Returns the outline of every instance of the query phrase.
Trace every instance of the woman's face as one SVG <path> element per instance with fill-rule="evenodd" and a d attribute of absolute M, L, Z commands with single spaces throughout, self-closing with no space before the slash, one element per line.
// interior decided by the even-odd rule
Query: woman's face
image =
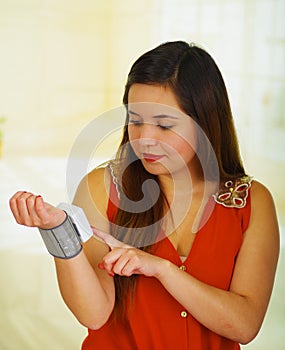
<path fill-rule="evenodd" d="M 197 144 L 197 133 L 194 120 L 183 112 L 179 106 L 175 95 L 170 88 L 159 85 L 133 84 L 129 90 L 128 101 L 128 108 L 129 122 L 128 127 L 129 139 L 133 149 L 138 158 L 141 159 L 143 165 L 147 171 L 155 175 L 172 174 L 178 171 L 189 169 L 196 155 L 195 151 Z"/>

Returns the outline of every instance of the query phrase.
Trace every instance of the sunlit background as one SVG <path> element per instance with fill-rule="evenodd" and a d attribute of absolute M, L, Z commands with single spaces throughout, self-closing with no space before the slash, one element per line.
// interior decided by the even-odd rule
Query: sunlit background
<path fill-rule="evenodd" d="M 77 322 L 63 303 L 58 291 L 52 258 L 47 254 L 36 230 L 23 228 L 15 224 L 8 209 L 8 200 L 18 188 L 40 193 L 53 204 L 70 200 L 66 188 L 66 166 L 69 153 L 78 134 L 93 118 L 121 105 L 124 83 L 131 65 L 138 56 L 162 42 L 181 39 L 201 45 L 214 57 L 222 72 L 228 88 L 240 141 L 240 146 L 248 173 L 267 185 L 275 198 L 282 235 L 281 242 L 285 246 L 284 234 L 281 228 L 285 226 L 285 192 L 284 188 L 285 166 L 285 0 L 44 0 L 0 0 L 0 234 L 0 350 L 65 349 L 78 350 L 86 332 Z M 285 268 L 283 247 L 281 254 L 273 297 L 262 329 L 256 340 L 243 348 L 253 350 L 283 350 L 285 341 Z M 99 162 L 113 155 L 119 138 L 118 133 L 113 133 L 97 151 L 94 162 Z M 112 122 L 106 118 L 107 124 Z"/>

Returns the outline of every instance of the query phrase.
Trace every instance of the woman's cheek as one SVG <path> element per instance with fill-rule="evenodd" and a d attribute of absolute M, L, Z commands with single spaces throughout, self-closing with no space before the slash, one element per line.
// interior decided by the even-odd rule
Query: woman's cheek
<path fill-rule="evenodd" d="M 130 137 L 130 145 L 132 149 L 138 158 L 140 158 L 139 144 L 139 140 L 137 139 L 131 139 Z"/>

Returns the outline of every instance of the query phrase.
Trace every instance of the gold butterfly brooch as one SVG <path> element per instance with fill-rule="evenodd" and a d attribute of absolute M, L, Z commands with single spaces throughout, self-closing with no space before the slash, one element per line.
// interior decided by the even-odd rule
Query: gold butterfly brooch
<path fill-rule="evenodd" d="M 248 191 L 251 185 L 252 178 L 248 176 L 243 176 L 243 177 L 231 180 L 228 180 L 222 183 L 221 183 L 219 191 L 213 195 L 214 199 L 217 203 L 221 204 L 226 207 L 243 208 L 246 204 L 246 199 L 248 195 Z"/>

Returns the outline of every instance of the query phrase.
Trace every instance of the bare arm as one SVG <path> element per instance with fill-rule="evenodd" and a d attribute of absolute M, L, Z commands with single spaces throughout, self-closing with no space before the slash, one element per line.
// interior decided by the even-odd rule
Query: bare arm
<path fill-rule="evenodd" d="M 103 256 L 109 252 L 108 246 L 91 237 L 83 246 L 83 253 L 76 257 L 70 261 L 65 261 L 61 259 L 55 259 L 58 281 L 61 293 L 65 302 L 81 323 L 92 329 L 100 328 L 108 319 L 112 311 L 114 304 L 115 296 L 113 279 L 104 271 L 98 268 L 98 263 L 102 260 Z M 108 200 L 108 189 L 105 185 L 105 169 L 99 169 L 92 172 L 85 178 L 81 182 L 76 193 L 73 203 L 83 209 L 87 217 L 90 224 L 108 231 L 108 223 L 106 217 L 106 211 Z"/>
<path fill-rule="evenodd" d="M 110 288 L 106 290 L 107 279 L 112 279 L 106 273 L 99 272 L 92 267 L 85 253 L 85 247 L 83 251 L 73 259 L 65 260 L 55 258 L 56 267 L 58 282 L 61 294 L 66 304 L 81 324 L 91 329 L 98 329 L 107 321 L 112 311 L 114 299 Z M 94 247 L 94 248 L 97 254 L 99 251 L 98 247 Z M 92 242 L 96 240 L 91 238 Z M 90 241 L 87 245 L 91 245 Z M 98 255 L 100 256 L 101 251 Z"/>
<path fill-rule="evenodd" d="M 113 279 L 106 272 L 99 269 L 97 265 L 109 250 L 107 245 L 91 237 L 83 246 L 83 250 L 76 257 L 69 259 L 64 259 L 54 258 L 55 262 L 59 287 L 64 301 L 79 321 L 85 326 L 92 329 L 98 329 L 106 322 L 112 311 L 114 304 L 114 288 Z M 48 229 L 60 225 L 63 221 L 66 214 L 61 210 L 52 206 L 44 201 L 41 197 L 25 192 L 19 192 L 10 199 L 10 206 L 17 222 L 23 225 L 44 228 Z M 92 172 L 81 183 L 78 189 L 74 200 L 74 204 L 83 208 L 91 225 L 98 225 L 106 230 L 106 206 L 108 195 L 105 190 L 104 181 L 104 169 L 100 169 Z M 102 212 L 102 214 L 94 212 L 95 208 Z M 99 204 L 95 206 L 98 201 Z"/>
<path fill-rule="evenodd" d="M 268 304 L 273 286 L 279 251 L 279 233 L 274 205 L 270 194 L 266 188 L 257 182 L 252 185 L 252 212 L 249 226 L 244 235 L 244 239 L 237 260 L 229 292 L 208 285 L 196 279 L 187 273 L 183 272 L 175 265 L 168 261 L 130 247 L 122 247 L 114 241 L 114 239 L 100 233 L 98 236 L 105 240 L 113 250 L 103 258 L 104 267 L 107 271 L 127 276 L 136 273 L 156 277 L 176 300 L 180 303 L 201 323 L 213 331 L 225 337 L 241 343 L 247 343 L 255 337 L 261 326 Z"/>
<path fill-rule="evenodd" d="M 258 183 L 254 183 L 252 190 L 252 206 L 250 224 L 244 235 L 243 243 L 238 256 L 229 292 L 209 286 L 182 272 L 175 266 L 171 264 L 162 270 L 158 278 L 168 291 L 199 321 L 214 332 L 241 343 L 247 343 L 255 337 L 261 326 L 269 301 L 273 286 L 279 251 L 279 233 L 274 205 L 270 194 L 265 187 Z"/>

